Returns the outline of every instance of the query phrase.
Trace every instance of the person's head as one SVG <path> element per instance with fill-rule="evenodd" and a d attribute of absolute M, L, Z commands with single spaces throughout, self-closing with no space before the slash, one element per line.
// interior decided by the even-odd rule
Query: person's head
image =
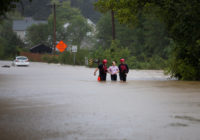
<path fill-rule="evenodd" d="M 124 64 L 125 60 L 126 59 L 121 58 L 123 59 L 120 59 L 120 63 L 123 64 Z"/>
<path fill-rule="evenodd" d="M 112 61 L 112 66 L 116 66 L 116 62 L 114 61 Z"/>
<path fill-rule="evenodd" d="M 105 65 L 107 64 L 107 60 L 105 59 L 101 62 Z"/>

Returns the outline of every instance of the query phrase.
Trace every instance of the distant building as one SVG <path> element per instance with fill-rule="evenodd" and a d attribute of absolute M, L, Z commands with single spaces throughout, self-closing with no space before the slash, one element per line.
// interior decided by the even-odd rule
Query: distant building
<path fill-rule="evenodd" d="M 52 53 L 52 48 L 49 47 L 43 44 L 39 44 L 35 46 L 31 48 L 30 47 L 30 52 L 33 53 L 38 53 L 42 54 L 47 53 Z"/>
<path fill-rule="evenodd" d="M 89 19 L 87 19 L 87 23 L 88 23 L 92 30 L 91 31 L 86 33 L 86 36 L 88 37 L 84 38 L 84 39 L 81 43 L 80 48 L 92 49 L 92 48 L 94 45 L 94 41 L 90 39 L 93 38 L 95 36 L 96 32 L 96 25 Z"/>
<path fill-rule="evenodd" d="M 16 32 L 19 37 L 24 41 L 27 28 L 34 24 L 47 23 L 47 21 L 41 20 L 35 20 L 30 17 L 27 17 L 22 20 L 14 20 L 13 23 L 13 31 Z"/>

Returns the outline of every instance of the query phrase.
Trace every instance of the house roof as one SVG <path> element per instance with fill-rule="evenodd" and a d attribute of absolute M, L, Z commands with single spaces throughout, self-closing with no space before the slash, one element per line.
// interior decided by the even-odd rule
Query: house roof
<path fill-rule="evenodd" d="M 31 48 L 30 47 L 30 52 L 35 53 L 51 53 L 52 52 L 52 48 L 49 47 L 43 44 L 39 44 L 35 46 Z"/>
<path fill-rule="evenodd" d="M 24 31 L 29 27 L 34 24 L 47 23 L 47 21 L 41 20 L 35 20 L 29 17 L 28 19 L 27 17 L 22 20 L 14 20 L 13 23 L 13 30 L 16 31 Z"/>

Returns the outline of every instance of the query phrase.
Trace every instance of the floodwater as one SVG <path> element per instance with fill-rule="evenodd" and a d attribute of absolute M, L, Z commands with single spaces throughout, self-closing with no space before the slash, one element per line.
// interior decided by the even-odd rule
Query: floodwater
<path fill-rule="evenodd" d="M 30 67 L 9 67 L 11 68 L 0 67 L 0 140 L 200 140 L 200 82 L 194 82 L 170 80 L 168 76 L 163 75 L 163 71 L 145 70 L 131 70 L 128 76 L 126 83 L 115 82 L 111 82 L 109 75 L 107 76 L 108 82 L 97 82 L 97 77 L 93 76 L 94 68 L 89 68 L 77 66 L 72 66 L 55 64 L 37 63 L 31 63 Z M 12 64 L 8 61 L 0 61 L 0 66 Z"/>

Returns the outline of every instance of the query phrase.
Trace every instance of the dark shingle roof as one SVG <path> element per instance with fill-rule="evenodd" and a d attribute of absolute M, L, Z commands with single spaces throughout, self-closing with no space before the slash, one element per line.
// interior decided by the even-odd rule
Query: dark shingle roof
<path fill-rule="evenodd" d="M 14 20 L 13 23 L 13 30 L 16 31 L 24 31 L 29 27 L 34 24 L 47 23 L 47 21 L 39 20 L 35 20 L 31 18 L 25 18 L 22 20 Z"/>
<path fill-rule="evenodd" d="M 31 48 L 30 47 L 30 52 L 35 53 L 51 53 L 52 52 L 52 48 L 49 47 L 43 44 L 39 44 L 35 46 Z"/>

